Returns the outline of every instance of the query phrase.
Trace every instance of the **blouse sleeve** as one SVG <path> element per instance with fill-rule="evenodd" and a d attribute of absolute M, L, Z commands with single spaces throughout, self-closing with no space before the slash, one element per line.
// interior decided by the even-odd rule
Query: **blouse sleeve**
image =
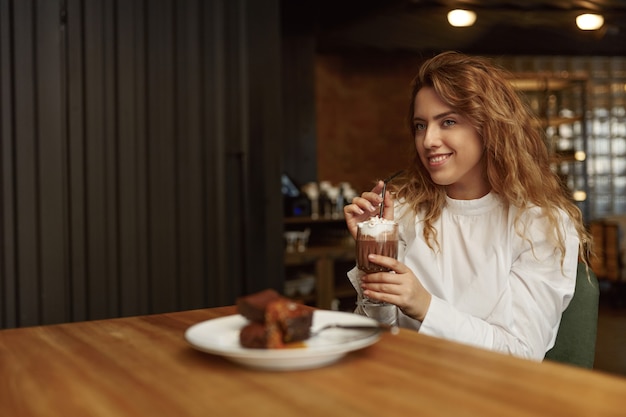
<path fill-rule="evenodd" d="M 529 359 L 542 360 L 547 352 L 554 344 L 562 313 L 569 303 L 574 293 L 577 271 L 579 239 L 576 231 L 568 217 L 565 217 L 562 228 L 565 239 L 566 253 L 561 266 L 561 254 L 556 248 L 552 237 L 547 236 L 546 230 L 547 221 L 541 217 L 535 217 L 526 230 L 526 239 L 517 239 L 513 262 L 508 279 L 510 290 L 503 294 L 489 317 L 481 319 L 460 311 L 444 300 L 433 296 L 428 312 L 420 327 L 421 333 L 444 338 Z"/>

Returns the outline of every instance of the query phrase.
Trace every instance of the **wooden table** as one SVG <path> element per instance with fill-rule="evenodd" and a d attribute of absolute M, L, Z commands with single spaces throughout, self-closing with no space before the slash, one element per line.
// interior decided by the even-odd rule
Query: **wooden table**
<path fill-rule="evenodd" d="M 589 371 L 553 363 L 536 363 L 456 344 L 403 330 L 397 335 L 386 334 L 373 346 L 351 353 L 335 364 L 314 370 L 286 372 L 267 372 L 243 368 L 222 358 L 194 350 L 183 339 L 184 330 L 194 323 L 233 313 L 233 307 L 226 307 L 155 315 L 6 330 L 0 331 L 0 416 L 12 417 L 33 416 L 169 416 L 173 417 L 194 416 L 359 416 L 534 416 L 622 416 L 626 414 L 626 379 L 595 371 Z"/>

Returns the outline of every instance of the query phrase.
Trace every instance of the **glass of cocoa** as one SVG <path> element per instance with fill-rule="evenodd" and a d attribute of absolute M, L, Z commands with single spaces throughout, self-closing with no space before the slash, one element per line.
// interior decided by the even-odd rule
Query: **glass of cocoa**
<path fill-rule="evenodd" d="M 398 253 L 398 224 L 392 220 L 385 219 L 377 216 L 358 224 L 356 243 L 356 251 L 357 267 L 361 270 L 368 274 L 379 272 L 389 272 L 390 269 L 369 261 L 368 254 L 374 254 L 381 255 L 397 259 Z M 362 311 L 369 317 L 373 318 L 382 323 L 390 325 L 397 325 L 397 309 L 395 305 L 363 297 L 359 302 Z"/>

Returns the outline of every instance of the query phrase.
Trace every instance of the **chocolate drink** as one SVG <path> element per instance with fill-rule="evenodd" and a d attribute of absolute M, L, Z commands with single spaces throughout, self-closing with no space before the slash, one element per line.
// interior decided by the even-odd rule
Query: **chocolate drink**
<path fill-rule="evenodd" d="M 376 254 L 396 258 L 398 254 L 398 240 L 376 241 L 372 236 L 365 236 L 365 239 L 357 240 L 357 267 L 367 273 L 382 272 L 389 272 L 388 268 L 372 263 L 368 259 L 368 254 Z"/>
<path fill-rule="evenodd" d="M 376 254 L 391 257 L 397 259 L 398 251 L 398 226 L 395 222 L 375 217 L 366 222 L 359 223 L 358 228 L 356 244 L 357 267 L 367 273 L 389 271 L 389 269 L 368 261 L 368 254 Z"/>

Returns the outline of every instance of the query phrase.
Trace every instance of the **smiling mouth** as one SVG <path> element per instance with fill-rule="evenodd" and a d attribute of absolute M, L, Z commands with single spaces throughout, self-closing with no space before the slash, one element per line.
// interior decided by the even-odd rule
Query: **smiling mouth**
<path fill-rule="evenodd" d="M 441 155 L 437 155 L 429 157 L 428 158 L 429 163 L 435 165 L 440 164 L 449 159 L 450 155 L 451 154 L 445 154 Z"/>

